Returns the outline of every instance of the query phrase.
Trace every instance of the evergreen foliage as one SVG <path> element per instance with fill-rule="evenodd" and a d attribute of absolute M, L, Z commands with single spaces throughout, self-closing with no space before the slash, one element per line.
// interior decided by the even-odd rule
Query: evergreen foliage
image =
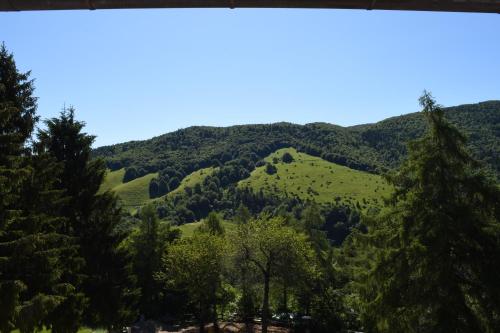
<path fill-rule="evenodd" d="M 398 171 L 389 178 L 396 188 L 385 214 L 369 223 L 369 233 L 359 237 L 359 244 L 369 257 L 368 270 L 361 281 L 362 310 L 366 329 L 372 332 L 494 332 L 500 329 L 499 285 L 500 277 L 498 273 L 500 228 L 499 222 L 500 204 L 500 192 L 497 186 L 479 171 L 478 164 L 470 155 L 465 147 L 465 136 L 446 121 L 442 109 L 426 92 L 420 100 L 423 107 L 423 113 L 429 123 L 429 130 L 422 139 L 412 142 L 409 147 L 409 158 Z"/>
<path fill-rule="evenodd" d="M 265 170 L 267 174 L 272 175 L 277 173 L 277 169 L 273 164 L 269 163 L 267 163 L 266 166 Z"/>
<path fill-rule="evenodd" d="M 62 171 L 58 180 L 57 189 L 63 192 L 68 198 L 61 206 L 61 213 L 66 219 L 66 223 L 60 224 L 60 232 L 76 239 L 78 244 L 78 255 L 71 257 L 71 262 L 80 260 L 84 263 L 81 269 L 72 273 L 74 279 L 83 278 L 77 289 L 80 295 L 79 299 L 71 300 L 70 304 L 64 304 L 62 310 L 65 316 L 73 319 L 73 324 L 78 330 L 78 319 L 83 307 L 82 320 L 95 327 L 100 326 L 115 329 L 132 315 L 131 307 L 134 292 L 130 288 L 133 282 L 130 276 L 130 256 L 119 247 L 125 236 L 116 229 L 121 222 L 121 213 L 115 196 L 109 192 L 99 193 L 99 189 L 103 181 L 106 170 L 104 163 L 99 159 L 90 160 L 91 147 L 94 137 L 82 132 L 85 124 L 74 119 L 74 108 L 64 109 L 60 117 L 45 121 L 47 129 L 38 131 L 38 148 L 50 155 L 60 163 Z"/>
<path fill-rule="evenodd" d="M 65 199 L 63 193 L 55 188 L 59 166 L 48 154 L 34 152 L 28 145 L 37 120 L 33 81 L 29 79 L 29 73 L 20 73 L 17 69 L 12 55 L 3 44 L 0 49 L 0 291 L 0 331 L 9 332 L 17 327 L 23 332 L 30 332 L 48 323 L 49 316 L 71 296 L 73 288 L 72 281 L 65 275 L 66 269 L 63 258 L 74 253 L 71 239 L 58 231 L 58 225 L 66 220 L 59 213 L 59 206 Z"/>
<path fill-rule="evenodd" d="M 170 228 L 169 224 L 160 224 L 158 220 L 157 215 L 153 207 L 149 205 L 143 208 L 140 213 L 140 221 L 139 228 L 135 234 L 132 234 L 132 241 L 130 246 L 130 250 L 133 256 L 133 269 L 134 273 L 137 278 L 137 285 L 140 289 L 140 296 L 138 304 L 139 312 L 147 318 L 155 318 L 160 314 L 162 303 L 161 286 L 154 277 L 161 270 L 161 259 L 164 254 L 169 243 L 170 243 L 178 237 L 178 233 Z"/>
<path fill-rule="evenodd" d="M 281 161 L 282 160 L 283 163 L 287 163 L 288 164 L 293 162 L 294 161 L 293 157 L 290 153 L 286 152 L 282 155 Z"/>
<path fill-rule="evenodd" d="M 199 229 L 198 230 L 203 233 L 208 233 L 212 235 L 223 235 L 225 231 L 220 218 L 215 212 L 211 212 L 203 222 Z"/>

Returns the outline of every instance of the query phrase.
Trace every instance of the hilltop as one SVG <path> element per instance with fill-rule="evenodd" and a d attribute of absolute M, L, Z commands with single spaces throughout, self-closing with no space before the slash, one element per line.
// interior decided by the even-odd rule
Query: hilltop
<path fill-rule="evenodd" d="M 243 125 L 224 127 L 195 126 L 162 135 L 148 140 L 127 142 L 115 145 L 99 147 L 93 151 L 95 157 L 101 157 L 105 159 L 109 168 L 114 171 L 123 168 L 130 169 L 128 177 L 132 179 L 171 167 L 182 171 L 185 175 L 205 167 L 222 165 L 239 157 L 248 156 L 256 161 L 265 157 L 279 148 L 291 147 L 317 157 L 358 170 L 380 173 L 397 167 L 406 155 L 406 143 L 421 136 L 427 128 L 422 113 L 412 113 L 401 116 L 393 117 L 376 123 L 345 127 L 324 123 L 315 123 L 304 125 L 281 123 L 261 125 Z M 468 135 L 470 148 L 476 158 L 484 162 L 488 169 L 497 177 L 500 173 L 500 101 L 489 101 L 480 103 L 445 108 L 445 114 L 447 119 Z"/>

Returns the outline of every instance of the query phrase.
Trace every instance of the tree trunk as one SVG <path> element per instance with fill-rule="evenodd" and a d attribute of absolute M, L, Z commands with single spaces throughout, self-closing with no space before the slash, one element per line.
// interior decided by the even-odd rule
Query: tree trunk
<path fill-rule="evenodd" d="M 217 315 L 217 307 L 215 301 L 213 304 L 213 320 L 214 330 L 215 332 L 219 332 L 218 320 Z"/>
<path fill-rule="evenodd" d="M 199 304 L 199 333 L 204 333 L 205 329 L 205 313 L 204 306 L 203 302 L 200 301 Z"/>
<path fill-rule="evenodd" d="M 267 333 L 268 320 L 269 316 L 269 296 L 270 280 L 270 276 L 269 269 L 268 271 L 264 273 L 264 293 L 262 311 L 262 333 Z"/>
<path fill-rule="evenodd" d="M 287 283 L 288 282 L 284 281 L 283 286 L 283 311 L 284 313 L 288 313 L 288 292 Z"/>

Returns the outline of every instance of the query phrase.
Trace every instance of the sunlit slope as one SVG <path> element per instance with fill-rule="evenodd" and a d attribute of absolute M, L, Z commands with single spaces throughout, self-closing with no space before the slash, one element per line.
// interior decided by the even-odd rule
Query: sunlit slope
<path fill-rule="evenodd" d="M 183 178 L 179 186 L 165 195 L 150 200 L 148 201 L 152 203 L 156 202 L 163 201 L 167 198 L 166 197 L 170 198 L 184 191 L 186 187 L 194 188 L 195 184 L 201 184 L 207 176 L 211 175 L 217 168 L 210 167 L 209 168 L 205 168 L 195 171 Z"/>
<path fill-rule="evenodd" d="M 124 208 L 132 210 L 150 202 L 165 200 L 165 196 L 153 199 L 150 199 L 149 194 L 149 184 L 152 179 L 158 177 L 158 173 L 151 173 L 123 184 L 123 177 L 126 169 L 121 169 L 114 171 L 108 171 L 100 190 L 102 191 L 111 190 L 117 194 Z M 167 196 L 172 196 L 183 191 L 187 186 L 192 188 L 199 183 L 201 184 L 205 178 L 213 173 L 217 168 L 209 167 L 195 171 L 183 178 L 179 187 L 167 194 Z"/>
<path fill-rule="evenodd" d="M 125 209 L 132 210 L 145 204 L 150 201 L 149 194 L 149 184 L 152 179 L 158 176 L 158 173 L 151 173 L 123 184 L 124 168 L 116 171 L 108 172 L 104 181 L 101 187 L 101 190 L 111 190 L 116 193 L 119 198 L 120 202 Z"/>
<path fill-rule="evenodd" d="M 197 221 L 199 222 L 187 223 L 179 226 L 173 227 L 180 229 L 182 233 L 182 237 L 189 237 L 193 235 L 195 231 L 195 230 L 199 228 L 203 222 L 204 221 Z M 225 220 L 222 220 L 221 222 L 226 234 L 230 234 L 236 232 L 237 224 L 233 222 Z"/>
<path fill-rule="evenodd" d="M 267 193 L 272 193 L 280 195 L 296 196 L 304 200 L 311 199 L 320 203 L 331 202 L 336 202 L 357 206 L 362 209 L 374 205 L 382 205 L 382 196 L 387 196 L 390 192 L 391 188 L 381 176 L 348 168 L 304 153 L 298 153 L 294 148 L 285 148 L 277 151 L 266 157 L 265 161 L 274 165 L 277 169 L 277 174 L 269 175 L 265 170 L 265 166 L 257 168 L 251 173 L 250 177 L 239 182 L 238 187 L 250 187 L 256 191 L 262 190 Z M 118 195 L 124 208 L 131 210 L 153 201 L 149 197 L 149 184 L 152 178 L 157 177 L 158 173 L 152 173 L 126 183 L 122 183 L 124 168 L 116 171 L 108 172 L 101 190 L 111 189 Z M 216 168 L 206 168 L 195 171 L 184 178 L 178 188 L 166 195 L 172 196 L 183 191 L 187 186 L 192 188 L 198 183 L 202 183 L 205 178 L 214 172 Z M 294 161 L 288 164 L 281 161 L 281 156 L 287 151 L 293 156 Z M 276 165 L 272 161 L 276 158 L 280 161 Z M 156 200 L 164 200 L 164 197 L 153 199 Z"/>
<path fill-rule="evenodd" d="M 172 191 L 167 194 L 168 196 L 172 196 L 178 193 L 182 193 L 185 189 L 187 187 L 194 188 L 195 185 L 203 183 L 204 179 L 208 176 L 213 174 L 213 172 L 218 168 L 211 167 L 207 167 L 209 168 L 198 169 L 200 170 L 195 171 L 183 178 L 180 184 L 176 189 Z"/>
<path fill-rule="evenodd" d="M 123 179 L 125 172 L 125 168 L 120 169 L 115 171 L 111 171 L 109 169 L 106 174 L 105 179 L 102 185 L 101 186 L 100 191 L 103 192 L 109 190 L 111 190 L 116 187 L 122 184 L 123 183 Z"/>
<path fill-rule="evenodd" d="M 120 199 L 123 206 L 128 209 L 138 207 L 143 205 L 149 201 L 149 187 L 150 181 L 154 178 L 158 176 L 158 173 L 151 173 L 144 176 L 122 184 L 118 186 L 113 189 Z"/>
<path fill-rule="evenodd" d="M 305 200 L 310 199 L 320 203 L 332 202 L 336 201 L 355 206 L 359 205 L 362 209 L 370 206 L 382 204 L 382 198 L 390 193 L 391 188 L 381 176 L 348 168 L 304 153 L 298 153 L 294 148 L 285 148 L 277 151 L 266 157 L 265 161 L 274 165 L 277 169 L 277 173 L 271 175 L 265 172 L 267 167 L 263 166 L 255 169 L 248 178 L 239 182 L 238 187 L 249 187 L 256 191 L 262 190 L 266 193 L 272 193 L 280 195 L 295 196 Z M 288 164 L 281 161 L 281 157 L 286 151 L 294 157 L 294 162 Z M 272 163 L 274 158 L 280 159 L 277 164 Z"/>

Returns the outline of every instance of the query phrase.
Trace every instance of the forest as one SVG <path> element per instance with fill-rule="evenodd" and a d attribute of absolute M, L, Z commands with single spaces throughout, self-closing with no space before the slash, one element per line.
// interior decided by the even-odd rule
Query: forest
<path fill-rule="evenodd" d="M 494 101 L 443 109 L 427 91 L 420 97 L 421 112 L 372 124 L 345 128 L 328 124 L 296 125 L 292 124 L 250 125 L 223 128 L 197 127 L 185 129 L 148 140 L 91 149 L 95 137 L 85 132 L 85 123 L 77 119 L 75 108 L 66 108 L 55 118 L 42 120 L 38 117 L 34 82 L 30 72 L 19 72 L 13 55 L 3 44 L 0 49 L 0 332 L 35 332 L 74 333 L 86 329 L 120 332 L 129 327 L 134 332 L 177 331 L 190 326 L 194 331 L 227 332 L 500 332 L 500 241 L 499 132 L 500 102 Z M 316 189 L 307 189 L 303 196 L 261 190 L 237 185 L 260 172 L 260 179 L 274 180 L 298 162 L 337 173 L 352 172 L 364 183 L 381 174 L 390 192 L 378 201 L 333 199 L 317 203 Z M 123 169 L 123 177 L 116 181 L 125 184 L 150 173 L 156 174 L 147 182 L 148 203 L 129 211 L 114 191 L 103 187 L 110 172 Z M 207 167 L 213 171 L 192 187 L 182 183 L 187 175 Z M 180 227 L 194 225 L 190 232 Z"/>

